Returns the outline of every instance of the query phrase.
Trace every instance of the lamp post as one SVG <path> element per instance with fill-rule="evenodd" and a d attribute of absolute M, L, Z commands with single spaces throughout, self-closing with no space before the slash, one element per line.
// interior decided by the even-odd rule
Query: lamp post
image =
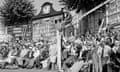
<path fill-rule="evenodd" d="M 59 30 L 56 31 L 57 35 L 57 45 L 58 49 L 57 60 L 58 68 L 60 72 L 61 70 L 61 35 Z"/>
<path fill-rule="evenodd" d="M 61 39 L 63 34 L 62 31 L 63 27 L 62 29 L 62 25 L 64 22 L 65 21 L 62 22 L 58 24 L 57 23 L 57 28 L 56 32 L 57 38 L 56 36 L 57 40 L 57 49 L 58 47 L 57 56 L 57 60 L 58 70 L 61 72 L 62 72 L 61 61 Z"/>

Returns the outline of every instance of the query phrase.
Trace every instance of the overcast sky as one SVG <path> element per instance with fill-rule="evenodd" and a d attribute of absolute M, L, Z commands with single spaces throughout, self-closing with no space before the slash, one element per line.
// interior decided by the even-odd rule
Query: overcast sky
<path fill-rule="evenodd" d="M 49 2 L 53 3 L 53 6 L 55 10 L 60 10 L 62 6 L 61 7 L 58 1 L 60 0 L 30 0 L 34 2 L 33 3 L 35 7 L 35 9 L 38 11 L 35 13 L 39 13 L 41 5 L 45 2 Z M 0 0 L 0 5 L 2 5 L 4 1 L 5 0 Z"/>

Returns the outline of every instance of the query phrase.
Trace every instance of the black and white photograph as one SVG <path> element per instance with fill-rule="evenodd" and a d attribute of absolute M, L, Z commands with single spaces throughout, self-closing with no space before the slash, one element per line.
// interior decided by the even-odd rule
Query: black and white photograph
<path fill-rule="evenodd" d="M 120 72 L 120 17 L 120 0 L 0 0 L 0 72 Z"/>

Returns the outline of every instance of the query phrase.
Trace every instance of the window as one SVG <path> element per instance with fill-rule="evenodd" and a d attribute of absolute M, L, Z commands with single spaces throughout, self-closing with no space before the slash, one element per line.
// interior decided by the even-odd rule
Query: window
<path fill-rule="evenodd" d="M 57 24 L 57 20 L 55 20 L 55 24 Z"/>
<path fill-rule="evenodd" d="M 60 24 L 62 21 L 62 19 L 59 19 Z"/>

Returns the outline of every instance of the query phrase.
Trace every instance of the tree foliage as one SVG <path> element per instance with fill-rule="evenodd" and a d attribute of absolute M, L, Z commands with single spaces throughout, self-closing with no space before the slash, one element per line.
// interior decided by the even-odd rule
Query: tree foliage
<path fill-rule="evenodd" d="M 4 0 L 5 3 L 3 5 L 0 10 L 1 14 L 1 15 L 3 18 L 3 23 L 6 25 L 10 25 L 19 24 L 27 22 L 31 19 L 34 14 L 34 6 L 32 5 L 32 1 L 26 0 Z"/>
<path fill-rule="evenodd" d="M 87 11 L 93 8 L 104 1 L 106 0 L 61 0 L 59 1 L 63 4 L 61 5 L 65 5 L 69 10 L 73 10 L 76 9 L 76 12 L 80 12 L 78 11 L 83 10 Z"/>

